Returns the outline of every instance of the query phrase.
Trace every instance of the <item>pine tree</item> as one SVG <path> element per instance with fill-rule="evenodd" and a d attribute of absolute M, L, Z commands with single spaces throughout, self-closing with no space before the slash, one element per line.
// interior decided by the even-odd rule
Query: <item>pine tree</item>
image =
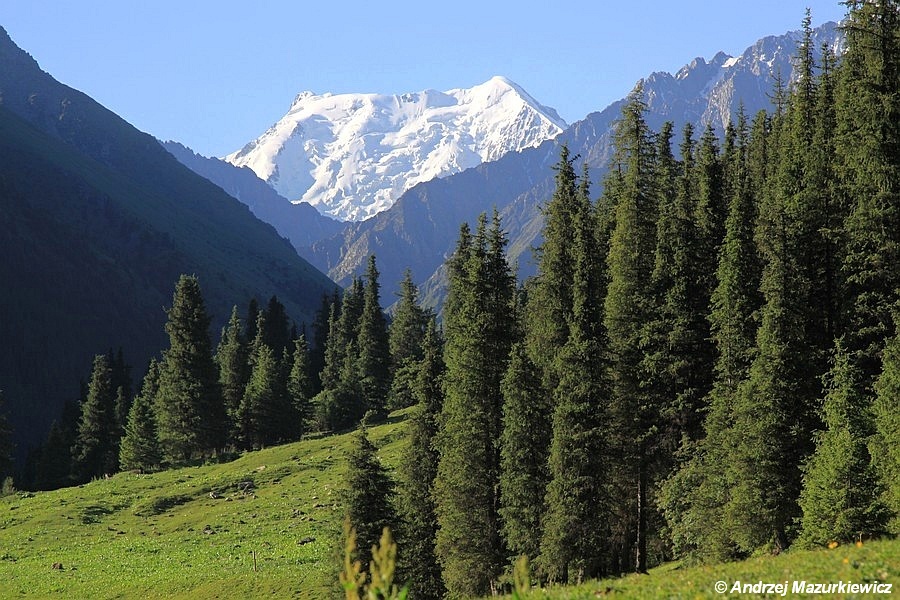
<path fill-rule="evenodd" d="M 112 388 L 111 373 L 108 357 L 104 355 L 95 356 L 87 397 L 82 407 L 77 436 L 73 453 L 77 476 L 82 481 L 87 481 L 92 478 L 114 473 L 118 470 L 118 451 L 115 436 L 117 428 L 115 409 L 115 393 Z"/>
<path fill-rule="evenodd" d="M 818 434 L 815 452 L 805 466 L 802 491 L 799 502 L 803 513 L 799 541 L 802 545 L 824 545 L 832 541 L 849 542 L 862 536 L 871 537 L 885 532 L 887 512 L 885 506 L 880 503 L 878 483 L 866 442 L 872 432 L 872 421 L 867 399 L 858 394 L 856 380 L 858 375 L 842 345 L 838 344 L 834 357 L 834 363 L 826 382 L 827 393 L 823 407 L 825 430 Z"/>
<path fill-rule="evenodd" d="M 312 324 L 312 335 L 310 351 L 310 372 L 313 376 L 314 391 L 315 395 L 322 390 L 322 383 L 318 376 L 323 372 L 325 364 L 325 354 L 329 331 L 329 323 L 332 307 L 340 307 L 340 297 L 337 291 L 333 295 L 323 294 L 321 305 Z"/>
<path fill-rule="evenodd" d="M 51 490 L 65 487 L 74 483 L 72 475 L 73 467 L 72 451 L 74 442 L 74 436 L 70 430 L 59 421 L 54 420 L 44 443 L 39 449 L 35 459 L 33 488 L 39 490 Z"/>
<path fill-rule="evenodd" d="M 313 378 L 310 373 L 310 352 L 304 335 L 301 334 L 299 338 L 294 341 L 294 349 L 292 357 L 290 370 L 287 381 L 287 394 L 292 407 L 292 421 L 289 425 L 289 439 L 298 440 L 307 430 L 307 422 L 312 416 Z"/>
<path fill-rule="evenodd" d="M 401 285 L 400 299 L 389 328 L 389 344 L 390 348 L 392 381 L 388 404 L 389 411 L 414 405 L 413 391 L 418 370 L 418 364 L 422 357 L 422 343 L 429 316 L 427 312 L 418 303 L 418 291 L 412 280 L 411 272 L 407 268 Z"/>
<path fill-rule="evenodd" d="M 251 375 L 246 388 L 239 413 L 242 446 L 248 449 L 266 447 L 282 441 L 283 422 L 291 420 L 291 411 L 285 393 L 281 389 L 280 366 L 273 350 L 266 343 L 261 343 L 255 350 Z"/>
<path fill-rule="evenodd" d="M 434 318 L 428 322 L 423 343 L 423 357 L 418 367 L 414 394 L 418 402 L 409 422 L 409 445 L 403 456 L 399 470 L 399 504 L 402 526 L 400 530 L 400 543 L 404 549 L 400 564 L 401 573 L 408 582 L 411 595 L 417 598 L 442 599 L 445 591 L 440 568 L 435 552 L 435 539 L 438 532 L 432 490 L 437 473 L 439 456 L 435 444 L 443 398 L 441 385 L 444 369 L 440 336 Z"/>
<path fill-rule="evenodd" d="M 883 367 L 875 386 L 876 396 L 872 407 L 876 426 L 876 433 L 871 444 L 872 459 L 885 489 L 884 498 L 885 503 L 893 514 L 893 518 L 890 528 L 893 533 L 900 533 L 900 400 L 900 344 L 900 332 L 887 343 L 883 356 Z"/>
<path fill-rule="evenodd" d="M 849 351 L 859 353 L 860 383 L 863 389 L 869 387 L 878 375 L 883 347 L 893 328 L 892 312 L 900 300 L 900 92 L 900 4 L 895 0 L 876 0 L 871 2 L 847 1 L 849 11 L 844 27 L 847 37 L 847 49 L 843 56 L 835 94 L 837 103 L 836 126 L 836 162 L 843 186 L 841 191 L 849 197 L 849 215 L 845 222 L 846 246 L 841 275 L 846 284 L 847 340 Z"/>
<path fill-rule="evenodd" d="M 502 398 L 500 383 L 506 370 L 511 341 L 514 280 L 504 255 L 506 242 L 496 212 L 489 231 L 485 214 L 481 216 L 474 240 L 465 225 L 461 230 L 457 250 L 449 265 L 450 285 L 444 314 L 445 340 L 445 399 L 441 420 L 443 426 L 438 436 L 440 459 L 435 486 L 436 512 L 438 521 L 437 552 L 443 568 L 444 581 L 450 594 L 485 594 L 499 573 L 504 557 L 499 533 L 498 500 L 499 476 L 499 447 Z"/>
<path fill-rule="evenodd" d="M 723 513 L 730 484 L 723 466 L 730 445 L 739 434 L 732 430 L 734 396 L 740 382 L 746 378 L 752 361 L 758 324 L 755 316 L 762 302 L 759 291 L 760 265 L 753 236 L 756 219 L 756 203 L 753 194 L 748 157 L 750 146 L 745 115 L 741 109 L 734 132 L 735 138 L 725 159 L 729 185 L 729 206 L 725 237 L 716 274 L 717 286 L 712 296 L 710 321 L 712 340 L 716 349 L 714 386 L 709 398 L 709 408 L 704 424 L 705 437 L 692 447 L 690 457 L 664 484 L 661 495 L 663 508 L 676 552 L 716 560 L 735 558 L 735 548 L 727 533 Z M 758 126 L 757 135 L 765 137 L 765 130 Z M 754 140 L 759 152 L 764 140 Z"/>
<path fill-rule="evenodd" d="M 612 395 L 612 417 L 618 424 L 619 439 L 615 443 L 614 450 L 621 458 L 622 473 L 619 479 L 625 488 L 634 490 L 633 501 L 629 502 L 631 516 L 626 516 L 626 528 L 633 532 L 637 541 L 634 565 L 638 572 L 646 571 L 647 500 L 651 464 L 656 443 L 653 433 L 659 419 L 660 407 L 652 403 L 645 390 L 646 375 L 643 364 L 642 342 L 646 325 L 652 320 L 653 308 L 652 277 L 654 265 L 656 207 L 654 201 L 654 152 L 650 132 L 642 116 L 646 108 L 641 98 L 642 91 L 640 87 L 630 94 L 615 132 L 616 153 L 613 173 L 616 199 L 615 222 L 607 258 L 609 283 L 606 297 L 604 322 L 609 338 L 613 384 Z"/>
<path fill-rule="evenodd" d="M 208 455 L 223 447 L 225 442 L 225 410 L 209 336 L 209 323 L 198 279 L 194 276 L 182 275 L 177 284 L 173 298 L 173 307 L 169 309 L 166 330 L 170 339 L 170 347 L 165 350 L 160 367 L 159 388 L 157 400 L 157 411 L 159 435 L 164 458 L 171 462 L 185 461 L 195 454 Z"/>
<path fill-rule="evenodd" d="M 695 440 L 699 436 L 704 400 L 711 386 L 713 355 L 708 322 L 709 298 L 708 285 L 703 283 L 708 276 L 704 263 L 707 243 L 705 234 L 696 215 L 699 208 L 697 201 L 696 171 L 713 170 L 709 167 L 695 167 L 693 160 L 694 147 L 691 125 L 686 125 L 681 146 L 682 166 L 679 174 L 670 147 L 671 125 L 666 123 L 657 138 L 657 193 L 659 200 L 653 285 L 654 301 L 658 307 L 648 325 L 649 346 L 645 359 L 645 368 L 650 379 L 649 387 L 657 397 L 656 403 L 662 408 L 661 443 L 668 453 L 674 453 L 684 440 Z M 712 152 L 713 145 L 707 142 L 705 152 Z M 716 158 L 714 154 L 703 159 L 712 162 Z M 719 196 L 718 192 L 706 192 L 708 196 Z"/>
<path fill-rule="evenodd" d="M 227 421 L 227 440 L 229 444 L 236 444 L 239 431 L 238 414 L 246 386 L 249 379 L 249 361 L 247 343 L 243 336 L 243 325 L 238 314 L 237 306 L 235 306 L 228 322 L 222 331 L 221 339 L 216 352 L 215 359 L 218 367 L 219 381 L 221 387 Z"/>
<path fill-rule="evenodd" d="M 527 320 L 526 333 L 530 355 L 541 370 L 545 386 L 549 391 L 555 387 L 558 376 L 553 371 L 553 358 L 568 338 L 569 332 L 568 322 L 572 309 L 572 272 L 574 263 L 570 241 L 573 228 L 572 221 L 578 198 L 578 183 L 574 167 L 575 157 L 571 156 L 568 148 L 564 143 L 560 150 L 560 159 L 554 167 L 556 172 L 554 193 L 550 201 L 540 209 L 544 218 L 543 243 L 534 251 L 538 261 L 538 274 L 529 288 L 527 313 L 533 317 Z"/>
<path fill-rule="evenodd" d="M 581 577 L 597 577 L 609 567 L 610 555 L 608 539 L 610 528 L 608 413 L 606 406 L 610 395 L 609 365 L 605 331 L 602 324 L 605 281 L 604 257 L 598 248 L 596 218 L 589 199 L 589 190 L 586 173 L 571 212 L 572 294 L 572 311 L 567 320 L 569 332 L 565 343 L 556 356 L 556 370 L 560 377 L 553 396 L 552 437 L 549 448 L 549 481 L 545 499 L 546 507 L 539 563 L 549 577 L 566 582 L 572 573 Z"/>
<path fill-rule="evenodd" d="M 540 373 L 529 357 L 522 343 L 513 346 L 509 366 L 502 383 L 503 402 L 503 427 L 501 440 L 500 513 L 504 541 L 512 556 L 526 555 L 532 561 L 539 555 L 543 516 L 545 512 L 544 496 L 549 477 L 547 460 L 551 436 L 550 407 L 541 384 Z"/>
<path fill-rule="evenodd" d="M 357 346 L 359 353 L 359 382 L 363 396 L 364 412 L 370 410 L 383 419 L 387 414 L 386 407 L 391 384 L 391 358 L 386 319 L 380 304 L 380 285 L 378 281 L 379 273 L 376 266 L 375 256 L 371 255 L 368 260 L 363 308 L 360 318 Z"/>
<path fill-rule="evenodd" d="M 367 430 L 364 425 L 354 434 L 351 448 L 348 458 L 348 468 L 344 500 L 348 518 L 356 529 L 358 546 L 356 559 L 360 561 L 363 571 L 367 570 L 372 557 L 371 548 L 377 544 L 385 527 L 395 528 L 397 520 L 392 504 L 394 492 L 393 485 L 387 470 L 378 459 L 375 447 L 369 439 Z"/>
<path fill-rule="evenodd" d="M 111 372 L 111 385 L 116 394 L 115 407 L 116 420 L 119 428 L 119 438 L 122 435 L 127 419 L 133 397 L 133 388 L 131 376 L 131 366 L 125 361 L 123 349 L 120 347 L 115 354 L 110 349 L 109 356 L 109 361 Z"/>
<path fill-rule="evenodd" d="M 409 361 L 416 362 L 421 360 L 423 353 L 422 343 L 425 332 L 429 320 L 426 311 L 418 304 L 418 290 L 413 282 L 411 270 L 407 269 L 400 285 L 400 297 L 389 328 L 389 342 L 392 368 L 395 372 Z"/>
<path fill-rule="evenodd" d="M 159 365 L 155 360 L 151 360 L 139 394 L 135 398 L 130 409 L 119 451 L 119 459 L 122 470 L 137 470 L 141 472 L 148 472 L 154 470 L 161 464 L 162 456 L 159 443 L 154 406 L 159 384 Z"/>
<path fill-rule="evenodd" d="M 291 325 L 284 306 L 274 294 L 270 299 L 264 312 L 263 327 L 259 334 L 261 341 L 270 347 L 276 357 L 280 357 L 285 349 L 291 349 Z"/>

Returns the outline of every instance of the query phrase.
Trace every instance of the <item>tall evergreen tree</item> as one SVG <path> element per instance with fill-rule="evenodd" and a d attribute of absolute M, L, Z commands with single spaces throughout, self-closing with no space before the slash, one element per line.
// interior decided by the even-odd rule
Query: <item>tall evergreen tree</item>
<path fill-rule="evenodd" d="M 877 434 L 872 438 L 871 449 L 872 459 L 885 490 L 884 500 L 893 516 L 890 528 L 893 534 L 900 533 L 900 332 L 887 343 L 883 356 L 883 365 L 881 373 L 876 383 L 876 397 L 873 404 L 873 410 Z"/>
<path fill-rule="evenodd" d="M 880 369 L 882 349 L 893 328 L 892 312 L 900 300 L 900 92 L 900 4 L 895 0 L 848 0 L 849 12 L 843 28 L 847 35 L 847 49 L 843 56 L 835 94 L 837 103 L 836 160 L 844 192 L 849 196 L 849 215 L 845 223 L 847 248 L 842 266 L 848 317 L 848 351 L 859 353 L 860 384 L 864 390 L 873 383 Z"/>
<path fill-rule="evenodd" d="M 858 394 L 856 379 L 858 375 L 842 345 L 838 344 L 834 357 L 834 363 L 826 383 L 827 393 L 823 407 L 825 428 L 817 437 L 816 450 L 806 465 L 802 490 L 799 502 L 803 513 L 799 541 L 805 545 L 824 545 L 832 541 L 851 542 L 863 534 L 869 537 L 885 532 L 887 509 L 880 501 L 880 490 L 866 442 L 872 432 L 872 421 L 867 399 Z"/>
<path fill-rule="evenodd" d="M 290 370 L 287 381 L 287 394 L 293 409 L 295 423 L 291 426 L 292 434 L 290 439 L 298 439 L 307 432 L 307 424 L 312 416 L 312 399 L 314 395 L 313 376 L 310 369 L 310 352 L 305 336 L 301 334 L 299 338 L 295 340 Z"/>
<path fill-rule="evenodd" d="M 166 330 L 170 339 L 170 346 L 165 351 L 160 365 L 159 388 L 157 399 L 157 410 L 159 434 L 164 459 L 171 461 L 183 461 L 197 454 L 208 455 L 225 445 L 225 408 L 209 336 L 209 322 L 198 279 L 194 276 L 182 275 L 176 286 L 172 306 L 168 311 Z"/>
<path fill-rule="evenodd" d="M 254 352 L 253 369 L 245 391 L 240 410 L 241 436 L 243 448 L 259 448 L 272 445 L 284 439 L 283 433 L 286 422 L 290 422 L 293 415 L 285 392 L 282 388 L 279 362 L 273 349 L 261 342 Z"/>
<path fill-rule="evenodd" d="M 550 407 L 541 384 L 540 373 L 529 357 L 524 344 L 519 343 L 513 347 L 508 369 L 502 382 L 503 402 L 503 425 L 501 441 L 500 516 L 504 541 L 512 556 L 526 555 L 532 561 L 539 555 L 543 517 L 545 513 L 544 496 L 549 477 L 547 460 L 551 436 Z"/>
<path fill-rule="evenodd" d="M 590 203 L 585 177 L 572 213 L 573 248 L 572 295 L 572 312 L 568 319 L 569 336 L 557 356 L 557 371 L 560 375 L 553 397 L 552 436 L 549 448 L 549 481 L 546 494 L 546 513 L 540 545 L 540 565 L 550 578 L 566 582 L 572 573 L 581 577 L 596 577 L 608 569 L 611 563 L 609 543 L 610 523 L 609 415 L 607 404 L 611 390 L 605 332 L 602 323 L 605 282 L 602 254 L 597 249 L 595 216 Z M 536 450 L 542 448 L 543 440 L 537 440 Z"/>
<path fill-rule="evenodd" d="M 152 471 L 162 463 L 162 456 L 159 443 L 154 407 L 159 385 L 159 366 L 155 359 L 151 361 L 144 379 L 141 390 L 132 403 L 119 451 L 119 459 L 122 470 L 137 470 L 141 472 Z"/>
<path fill-rule="evenodd" d="M 756 204 L 752 189 L 748 156 L 750 149 L 746 119 L 741 109 L 734 132 L 734 142 L 725 158 L 729 185 L 729 205 L 725 237 L 716 274 L 717 286 L 712 296 L 710 321 L 712 338 L 716 351 L 713 389 L 709 397 L 709 407 L 704 424 L 705 437 L 694 446 L 688 460 L 666 482 L 660 494 L 675 550 L 680 554 L 721 560 L 735 557 L 735 548 L 728 535 L 723 520 L 723 511 L 731 485 L 722 466 L 730 445 L 739 434 L 732 430 L 734 397 L 739 385 L 747 376 L 752 359 L 758 325 L 756 315 L 762 301 L 759 291 L 760 265 L 753 236 L 756 219 Z M 756 135 L 765 136 L 765 130 L 759 127 Z M 764 140 L 756 140 L 759 151 Z"/>
<path fill-rule="evenodd" d="M 418 290 L 412 280 L 411 272 L 407 269 L 401 284 L 400 299 L 389 327 L 389 344 L 390 348 L 392 381 L 388 404 L 388 409 L 393 410 L 414 405 L 414 387 L 423 350 L 422 347 L 424 334 L 429 318 L 428 312 L 418 304 Z"/>
<path fill-rule="evenodd" d="M 111 373 L 108 356 L 104 355 L 97 355 L 94 360 L 87 398 L 83 404 L 74 451 L 75 467 L 78 478 L 83 482 L 92 478 L 114 473 L 118 470 L 118 452 L 116 435 L 117 425 L 115 410 L 115 393 L 112 388 Z"/>
<path fill-rule="evenodd" d="M 604 323 L 609 337 L 613 383 L 612 402 L 613 417 L 618 423 L 618 437 L 614 452 L 621 456 L 621 474 L 618 479 L 630 490 L 634 490 L 625 528 L 635 535 L 637 549 L 633 564 L 637 571 L 646 571 L 648 492 L 651 465 L 655 446 L 654 431 L 659 418 L 660 409 L 645 392 L 646 375 L 643 364 L 643 341 L 646 324 L 650 322 L 653 314 L 652 278 L 654 263 L 656 205 L 654 201 L 654 149 L 650 133 L 643 116 L 646 109 L 640 86 L 629 97 L 615 131 L 616 156 L 613 171 L 620 178 L 614 182 L 616 195 L 615 224 L 607 257 L 609 282 L 605 303 Z"/>
<path fill-rule="evenodd" d="M 504 557 L 499 531 L 499 447 L 502 398 L 500 383 L 506 370 L 512 335 L 511 320 L 514 280 L 505 258 L 506 239 L 500 228 L 499 218 L 496 213 L 489 231 L 485 214 L 480 217 L 476 235 L 472 238 L 467 227 L 462 227 L 456 253 L 449 263 L 450 285 L 444 314 L 446 375 L 445 380 L 445 399 L 441 420 L 443 426 L 438 438 L 440 458 L 435 486 L 436 512 L 438 521 L 437 552 L 443 568 L 444 581 L 450 594 L 470 595 L 487 593 L 500 570 Z"/>
<path fill-rule="evenodd" d="M 568 148 L 564 143 L 560 150 L 560 159 L 554 167 L 556 172 L 554 193 L 549 202 L 541 208 L 544 219 L 543 242 L 535 251 L 538 261 L 538 274 L 529 289 L 527 313 L 533 317 L 527 321 L 526 334 L 531 358 L 541 370 L 545 386 L 549 391 L 555 387 L 558 376 L 554 372 L 553 358 L 569 336 L 568 321 L 571 317 L 572 303 L 573 256 L 570 242 L 573 228 L 573 212 L 577 209 L 578 183 L 574 167 L 575 157 L 571 156 Z"/>
<path fill-rule="evenodd" d="M 409 584 L 410 593 L 415 597 L 438 599 L 444 596 L 445 590 L 435 550 L 437 526 L 432 490 L 437 473 L 439 456 L 435 444 L 443 399 L 441 385 L 444 369 L 441 340 L 434 318 L 428 322 L 423 343 L 423 359 L 419 362 L 414 394 L 417 400 L 415 411 L 410 417 L 409 430 L 410 443 L 403 456 L 399 470 L 399 505 L 402 524 L 400 542 L 405 551 L 400 560 L 400 571 Z"/>
<path fill-rule="evenodd" d="M 386 319 L 380 303 L 380 294 L 379 273 L 376 266 L 375 256 L 371 255 L 368 261 L 363 308 L 360 318 L 358 339 L 360 385 L 363 396 L 362 400 L 366 411 L 371 410 L 381 417 L 386 416 L 387 399 L 391 385 L 391 358 Z"/>
<path fill-rule="evenodd" d="M 236 443 L 239 431 L 238 414 L 250 373 L 247 341 L 243 338 L 243 325 L 238 314 L 236 305 L 227 324 L 223 329 L 220 342 L 215 355 L 217 365 L 227 421 L 227 441 L 231 444 Z"/>
<path fill-rule="evenodd" d="M 367 429 L 363 426 L 354 435 L 348 458 L 344 504 L 350 521 L 357 533 L 357 554 L 355 558 L 360 561 L 363 572 L 367 572 L 373 546 L 377 545 L 385 527 L 396 528 L 397 519 L 392 504 L 394 492 L 393 485 L 387 470 L 378 459 L 376 449 L 368 437 Z"/>

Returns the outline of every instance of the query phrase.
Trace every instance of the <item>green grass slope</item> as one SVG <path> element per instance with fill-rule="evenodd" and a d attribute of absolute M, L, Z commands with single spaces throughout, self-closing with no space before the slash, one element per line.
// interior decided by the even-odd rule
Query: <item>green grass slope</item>
<path fill-rule="evenodd" d="M 229 463 L 190 467 L 149 475 L 124 473 L 75 488 L 39 493 L 19 493 L 0 500 L 0 598 L 45 597 L 92 598 L 327 598 L 336 580 L 336 560 L 343 515 L 340 497 L 351 433 L 308 440 L 251 453 Z M 401 416 L 369 430 L 384 463 L 393 468 L 400 458 L 404 426 Z"/>
<path fill-rule="evenodd" d="M 900 596 L 900 540 L 881 540 L 820 550 L 790 551 L 777 556 L 764 556 L 738 562 L 690 567 L 681 567 L 676 563 L 667 564 L 652 570 L 646 575 L 633 575 L 590 582 L 577 586 L 553 587 L 524 594 L 522 600 L 584 600 L 600 598 L 630 599 L 639 600 L 656 598 L 677 599 L 768 598 L 785 597 L 796 598 L 887 598 Z M 848 588 L 830 593 L 818 593 L 803 586 L 795 593 L 794 582 L 803 582 L 815 584 L 863 584 L 876 582 L 892 584 L 891 594 L 857 593 Z M 733 591 L 736 581 L 742 586 L 762 583 L 786 585 L 786 593 L 753 587 L 746 593 Z M 717 585 L 725 588 L 724 592 L 718 592 Z"/>

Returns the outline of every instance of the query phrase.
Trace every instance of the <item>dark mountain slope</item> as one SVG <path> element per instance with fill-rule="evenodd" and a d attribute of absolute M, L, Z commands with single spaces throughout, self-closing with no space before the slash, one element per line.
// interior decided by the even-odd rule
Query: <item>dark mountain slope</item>
<path fill-rule="evenodd" d="M 310 322 L 324 292 L 331 292 L 335 284 L 304 260 L 272 227 L 256 219 L 247 207 L 179 163 L 150 136 L 139 131 L 86 96 L 53 80 L 0 29 L 0 250 L 4 255 L 0 272 L 0 384 L 10 410 L 20 455 L 43 436 L 62 403 L 78 393 L 78 378 L 88 375 L 92 355 L 122 345 L 137 375 L 165 342 L 163 307 L 169 305 L 176 277 L 183 272 L 198 274 L 213 321 L 214 336 L 235 303 L 277 295 L 297 322 Z"/>

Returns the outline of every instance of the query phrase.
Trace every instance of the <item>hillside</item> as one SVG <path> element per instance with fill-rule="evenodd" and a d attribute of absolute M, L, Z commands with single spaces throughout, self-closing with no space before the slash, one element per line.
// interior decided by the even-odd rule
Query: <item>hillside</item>
<path fill-rule="evenodd" d="M 233 462 L 189 467 L 150 475 L 125 473 L 77 487 L 48 492 L 20 493 L 0 499 L 0 577 L 5 582 L 0 597 L 181 598 L 264 597 L 323 598 L 336 579 L 335 561 L 342 514 L 339 499 L 351 433 L 314 439 L 245 454 Z M 528 599 L 585 599 L 608 595 L 622 599 L 738 597 L 716 594 L 714 582 L 850 581 L 899 583 L 900 540 L 865 543 L 862 547 L 842 546 L 832 550 L 796 551 L 733 563 L 688 568 L 666 563 L 645 576 L 633 575 L 575 586 L 534 591 Z M 384 464 L 396 466 L 404 444 L 405 416 L 395 414 L 389 423 L 369 429 Z"/>
<path fill-rule="evenodd" d="M 232 462 L 190 467 L 148 475 L 126 473 L 73 488 L 0 498 L 0 597 L 144 598 L 151 597 L 185 598 L 264 597 L 323 598 L 336 576 L 335 559 L 343 515 L 338 501 L 351 434 L 302 441 L 247 454 Z M 370 429 L 370 438 L 380 448 L 380 458 L 391 467 L 397 463 L 402 445 L 403 417 L 398 417 L 390 422 Z"/>
<path fill-rule="evenodd" d="M 199 276 L 216 336 L 233 305 L 277 295 L 297 324 L 311 321 L 324 293 L 334 290 L 333 282 L 297 255 L 293 247 L 270 226 L 256 219 L 247 207 L 179 163 L 152 137 L 139 131 L 85 95 L 52 79 L 0 29 L 0 240 L 6 254 L 0 272 L 5 292 L 0 298 L 0 333 L 7 342 L 0 347 L 0 383 L 11 418 L 19 458 L 44 437 L 63 402 L 78 395 L 79 379 L 87 376 L 93 355 L 121 346 L 136 378 L 164 344 L 165 307 L 170 304 L 175 281 L 182 272 Z"/>

